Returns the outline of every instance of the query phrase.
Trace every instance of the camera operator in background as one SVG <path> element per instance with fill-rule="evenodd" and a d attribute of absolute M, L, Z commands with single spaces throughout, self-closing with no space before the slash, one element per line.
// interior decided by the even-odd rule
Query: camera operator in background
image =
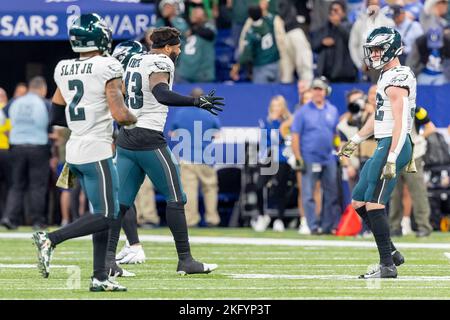
<path fill-rule="evenodd" d="M 372 113 L 375 111 L 376 85 L 372 85 L 368 92 L 368 96 L 365 95 L 364 92 L 358 89 L 354 89 L 347 93 L 346 99 L 348 112 L 343 114 L 337 127 L 341 135 L 342 144 L 343 143 L 352 137 L 366 122 Z M 346 169 L 351 189 L 355 185 L 358 175 L 358 173 L 365 163 L 372 155 L 376 147 L 376 142 L 373 137 L 361 143 L 355 153 L 355 157 L 342 159 L 342 166 Z"/>
<path fill-rule="evenodd" d="M 423 158 L 427 151 L 427 142 L 425 139 L 436 131 L 436 128 L 431 121 L 425 108 L 417 106 L 415 115 L 413 128 L 411 132 L 411 137 L 414 144 L 413 153 L 413 157 L 416 165 L 417 173 L 411 174 L 401 172 L 390 201 L 389 216 L 390 232 L 392 236 L 401 236 L 411 232 L 411 221 L 409 216 L 403 216 L 403 189 L 406 183 L 411 196 L 409 201 L 412 201 L 414 216 L 418 229 L 416 235 L 418 237 L 426 237 L 430 235 L 433 229 L 430 223 L 430 216 L 431 212 L 426 185 L 425 184 L 423 166 L 424 168 L 424 162 Z M 423 125 L 423 134 L 420 134 L 420 129 Z"/>
<path fill-rule="evenodd" d="M 348 112 L 344 113 L 341 118 L 337 128 L 341 136 L 342 144 L 356 134 L 369 118 L 372 113 L 376 111 L 376 85 L 372 85 L 369 89 L 367 97 L 360 89 L 352 89 L 346 96 Z M 372 155 L 376 148 L 376 142 L 373 136 L 360 144 L 355 152 L 353 157 L 347 158 L 340 158 L 344 173 L 346 172 L 351 191 L 356 184 L 358 177 L 358 175 L 365 163 Z M 368 227 L 364 225 L 363 230 L 363 234 L 370 234 Z"/>

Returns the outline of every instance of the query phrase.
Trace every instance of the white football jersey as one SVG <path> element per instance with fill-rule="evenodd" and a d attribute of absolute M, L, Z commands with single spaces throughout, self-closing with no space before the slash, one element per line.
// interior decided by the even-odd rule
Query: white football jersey
<path fill-rule="evenodd" d="M 386 93 L 386 89 L 391 86 L 399 87 L 407 89 L 409 92 L 408 98 L 409 104 L 409 110 L 404 110 L 408 112 L 407 121 L 407 133 L 411 134 L 415 114 L 416 102 L 416 78 L 410 68 L 406 66 L 398 66 L 381 73 L 377 83 L 376 106 L 374 133 L 376 139 L 387 137 L 391 137 L 394 125 L 394 121 L 392 113 L 392 107 L 389 99 Z"/>
<path fill-rule="evenodd" d="M 89 58 L 79 58 L 60 61 L 55 69 L 54 76 L 55 81 L 67 104 L 65 111 L 68 126 L 71 131 L 71 135 L 66 148 L 66 159 L 69 164 L 82 164 L 99 161 L 112 157 L 113 127 L 113 120 L 106 99 L 105 87 L 108 80 L 122 77 L 123 69 L 121 65 L 115 58 L 103 56 L 96 56 Z"/>
<path fill-rule="evenodd" d="M 136 116 L 138 120 L 134 126 L 163 132 L 169 107 L 158 102 L 150 90 L 149 83 L 149 76 L 153 73 L 159 73 L 164 72 L 170 74 L 169 84 L 169 88 L 172 89 L 174 77 L 174 63 L 168 56 L 163 54 L 146 53 L 132 56 L 127 66 L 123 77 L 126 87 L 126 103 L 132 113 Z"/>

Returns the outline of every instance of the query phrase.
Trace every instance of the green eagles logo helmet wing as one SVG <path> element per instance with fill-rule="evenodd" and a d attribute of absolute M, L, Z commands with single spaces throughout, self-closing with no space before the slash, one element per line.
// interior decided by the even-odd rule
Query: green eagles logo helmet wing
<path fill-rule="evenodd" d="M 401 54 L 403 50 L 400 34 L 395 29 L 388 27 L 380 27 L 374 29 L 369 35 L 363 47 L 364 51 L 364 61 L 369 68 L 376 69 L 380 69 Z M 381 50 L 381 56 L 379 60 L 373 60 L 371 57 L 372 49 L 377 48 Z"/>
<path fill-rule="evenodd" d="M 146 51 L 144 47 L 139 41 L 132 40 L 128 40 L 118 44 L 114 49 L 112 56 L 121 62 L 122 65 L 125 70 L 126 67 L 130 59 L 133 55 L 141 53 L 145 53 Z"/>

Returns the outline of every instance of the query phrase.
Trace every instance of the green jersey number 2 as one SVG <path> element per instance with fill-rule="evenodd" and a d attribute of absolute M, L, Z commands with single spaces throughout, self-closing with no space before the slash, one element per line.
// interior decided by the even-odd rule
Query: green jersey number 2
<path fill-rule="evenodd" d="M 84 89 L 83 82 L 79 80 L 69 80 L 68 85 L 69 83 L 69 90 L 72 90 L 70 91 L 76 90 L 76 92 L 69 106 L 70 121 L 81 121 L 86 119 L 85 116 L 85 111 L 83 107 L 76 108 L 84 94 Z"/>

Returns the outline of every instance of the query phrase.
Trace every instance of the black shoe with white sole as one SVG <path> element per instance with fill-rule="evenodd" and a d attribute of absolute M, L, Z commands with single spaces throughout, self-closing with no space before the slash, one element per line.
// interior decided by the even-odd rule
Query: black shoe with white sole
<path fill-rule="evenodd" d="M 395 265 L 386 266 L 381 264 L 377 266 L 377 267 L 370 271 L 365 274 L 359 276 L 359 279 L 364 279 L 383 278 L 397 278 L 397 270 Z"/>
<path fill-rule="evenodd" d="M 186 260 L 179 260 L 177 269 L 177 273 L 181 275 L 194 274 L 207 274 L 217 269 L 218 265 L 216 264 L 208 264 L 199 262 L 193 259 L 188 259 Z"/>

